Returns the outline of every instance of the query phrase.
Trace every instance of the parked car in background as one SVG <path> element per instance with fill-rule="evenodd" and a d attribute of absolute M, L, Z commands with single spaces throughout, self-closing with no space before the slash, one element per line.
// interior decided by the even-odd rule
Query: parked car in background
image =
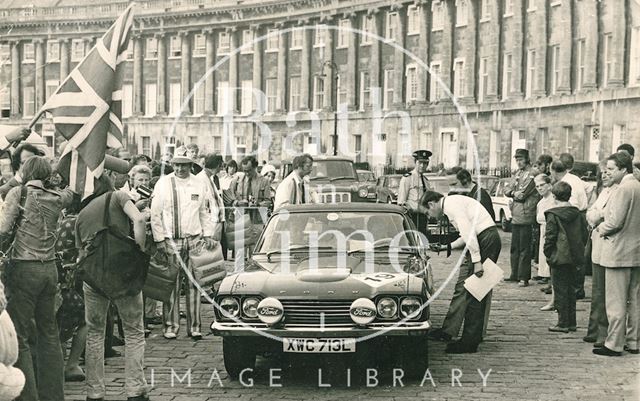
<path fill-rule="evenodd" d="M 497 181 L 489 191 L 492 200 L 496 221 L 502 229 L 503 231 L 507 232 L 511 231 L 511 222 L 512 218 L 511 209 L 512 198 L 505 196 L 505 190 L 507 186 L 511 184 L 511 178 L 502 178 Z"/>
<path fill-rule="evenodd" d="M 368 182 L 371 183 L 375 183 L 376 179 L 374 173 L 370 171 L 366 170 L 355 170 L 357 171 L 358 179 L 359 181 L 364 183 Z"/>
<path fill-rule="evenodd" d="M 397 200 L 399 185 L 401 178 L 404 176 L 400 174 L 391 174 L 387 175 L 383 175 L 378 178 L 376 185 L 377 198 L 378 202 L 383 203 L 391 203 L 396 204 Z"/>
<path fill-rule="evenodd" d="M 222 337 L 224 364 L 230 378 L 236 379 L 244 369 L 254 369 L 257 354 L 333 354 L 352 355 L 358 366 L 375 366 L 376 358 L 390 358 L 408 373 L 412 371 L 421 377 L 428 366 L 428 343 L 426 335 L 431 326 L 428 301 L 433 291 L 432 272 L 426 245 L 415 233 L 415 227 L 402 207 L 383 204 L 366 205 L 354 202 L 346 204 L 311 204 L 290 206 L 286 213 L 277 210 L 268 221 L 244 270 L 226 277 L 221 283 L 215 298 L 216 304 L 214 321 L 211 325 L 212 334 Z M 283 244 L 282 233 L 287 233 L 288 244 Z"/>
<path fill-rule="evenodd" d="M 314 162 L 312 170 L 309 176 L 309 180 L 312 187 L 318 195 L 320 203 L 376 202 L 377 197 L 375 183 L 367 182 L 360 182 L 355 168 L 353 160 L 344 157 L 334 156 L 314 156 Z M 280 167 L 280 171 L 276 178 L 281 182 L 292 170 L 292 161 L 283 161 Z"/>

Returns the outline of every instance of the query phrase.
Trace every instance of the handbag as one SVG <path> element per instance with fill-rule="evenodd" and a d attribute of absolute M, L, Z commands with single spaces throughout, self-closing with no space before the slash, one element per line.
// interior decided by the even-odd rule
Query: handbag
<path fill-rule="evenodd" d="M 192 250 L 190 250 L 189 255 L 193 268 L 193 275 L 198 284 L 202 287 L 208 286 L 217 281 L 224 279 L 227 273 L 224 264 L 224 259 L 221 245 L 217 244 L 213 249 L 206 249 L 203 242 L 201 246 L 197 246 Z"/>
<path fill-rule="evenodd" d="M 555 266 L 566 265 L 570 265 L 575 263 L 573 256 L 572 256 L 570 247 L 568 246 L 569 242 L 567 234 L 561 222 L 558 219 L 557 223 L 558 229 L 558 236 L 556 242 L 556 244 L 563 244 L 563 246 L 558 246 L 556 245 L 555 250 L 551 255 L 551 256 L 548 260 L 549 264 Z"/>
<path fill-rule="evenodd" d="M 179 270 L 171 263 L 169 263 L 169 259 L 165 253 L 157 252 L 154 256 L 150 258 L 149 267 L 145 283 L 142 291 L 144 296 L 148 298 L 164 302 L 169 302 L 172 293 L 175 289 Z"/>
<path fill-rule="evenodd" d="M 103 218 L 103 228 L 96 232 L 93 236 L 83 247 L 84 251 L 78 263 L 83 272 L 83 280 L 96 291 L 111 300 L 115 300 L 128 296 L 133 296 L 139 293 L 144 285 L 148 271 L 150 256 L 141 250 L 132 238 L 120 232 L 118 228 L 111 225 L 109 209 L 111 199 L 113 192 L 109 192 L 106 196 L 105 207 Z"/>

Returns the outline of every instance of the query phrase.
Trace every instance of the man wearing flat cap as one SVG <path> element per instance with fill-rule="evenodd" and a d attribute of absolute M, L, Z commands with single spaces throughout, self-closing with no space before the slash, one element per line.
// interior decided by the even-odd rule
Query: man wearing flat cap
<path fill-rule="evenodd" d="M 528 286 L 531 275 L 531 269 L 533 233 L 533 226 L 536 222 L 536 206 L 540 198 L 535 188 L 534 177 L 530 163 L 529 152 L 525 149 L 517 149 L 514 157 L 518 165 L 518 169 L 511 184 L 505 191 L 505 195 L 514 199 L 511 207 L 512 215 L 511 269 L 511 276 L 504 281 L 519 281 L 519 286 L 523 287 Z"/>
<path fill-rule="evenodd" d="M 426 191 L 431 190 L 431 186 L 425 175 L 430 159 L 432 152 L 428 150 L 419 150 L 412 153 L 415 161 L 415 168 L 410 174 L 403 177 L 400 182 L 398 193 L 398 205 L 405 205 L 418 230 L 426 235 L 427 231 L 427 219 L 424 214 L 418 212 L 419 202 L 421 198 Z"/>

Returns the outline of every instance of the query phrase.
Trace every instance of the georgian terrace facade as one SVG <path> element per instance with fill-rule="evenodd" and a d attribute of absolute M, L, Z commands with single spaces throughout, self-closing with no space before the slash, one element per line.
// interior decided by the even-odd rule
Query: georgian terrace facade
<path fill-rule="evenodd" d="M 477 144 L 480 165 L 486 169 L 510 165 L 514 148 L 527 147 L 533 154 L 571 152 L 579 159 L 598 161 L 625 141 L 640 146 L 640 4 L 637 0 L 423 0 L 408 1 L 350 0 L 149 0 L 136 2 L 134 27 L 123 90 L 123 112 L 129 149 L 155 157 L 179 143 L 196 142 L 205 152 L 216 151 L 235 157 L 254 152 L 262 160 L 278 161 L 300 151 L 332 154 L 333 136 L 337 132 L 338 154 L 351 155 L 380 172 L 384 166 L 404 167 L 413 164 L 409 156 L 415 147 L 434 150 L 432 162 L 473 167 L 470 135 Z M 27 8 L 17 0 L 5 0 L 0 7 L 0 124 L 27 124 L 50 94 L 126 7 L 128 2 L 95 3 L 84 0 L 42 0 Z M 59 140 L 45 117 L 36 125 L 53 151 Z M 334 124 L 336 103 L 340 109 L 338 124 Z"/>

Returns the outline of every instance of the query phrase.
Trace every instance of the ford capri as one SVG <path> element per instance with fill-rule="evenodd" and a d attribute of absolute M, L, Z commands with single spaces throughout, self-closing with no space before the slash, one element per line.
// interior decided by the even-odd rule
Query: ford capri
<path fill-rule="evenodd" d="M 384 204 L 342 203 L 334 204 L 297 205 L 279 209 L 270 217 L 256 244 L 254 252 L 241 271 L 226 277 L 221 283 L 215 298 L 215 317 L 210 330 L 222 338 L 225 369 L 233 380 L 244 370 L 254 368 L 257 355 L 268 353 L 302 354 L 306 353 L 351 355 L 356 359 L 373 355 L 390 358 L 398 365 L 423 373 L 427 366 L 427 333 L 430 328 L 429 305 L 433 282 L 426 239 L 418 233 L 402 207 Z"/>

